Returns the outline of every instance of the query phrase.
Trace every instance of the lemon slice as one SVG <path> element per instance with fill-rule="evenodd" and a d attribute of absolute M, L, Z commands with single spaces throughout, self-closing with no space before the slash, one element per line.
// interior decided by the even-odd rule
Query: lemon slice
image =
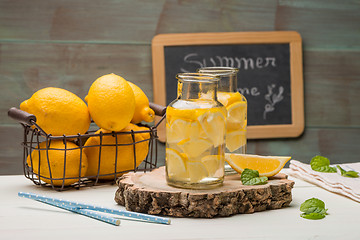
<path fill-rule="evenodd" d="M 239 101 L 241 102 L 236 102 L 227 107 L 228 114 L 227 116 L 227 120 L 228 122 L 237 123 L 242 123 L 240 124 L 244 125 L 246 119 L 247 111 L 247 105 L 245 101 Z"/>
<path fill-rule="evenodd" d="M 166 148 L 166 165 L 168 176 L 171 177 L 180 179 L 187 178 L 188 176 L 186 165 L 185 163 L 186 161 L 185 157 L 181 155 L 178 151 L 175 150 L 170 148 Z"/>
<path fill-rule="evenodd" d="M 247 121 L 246 119 L 245 121 L 241 122 L 233 122 L 227 121 L 227 124 L 226 128 L 227 132 L 229 132 L 237 130 L 242 130 L 246 131 Z"/>
<path fill-rule="evenodd" d="M 219 147 L 218 146 L 223 144 L 224 142 L 225 126 L 225 117 L 221 111 L 219 110 L 220 111 L 212 112 L 206 112 L 198 117 L 198 120 L 202 128 L 208 138 L 213 142 L 214 146 L 215 147 Z"/>
<path fill-rule="evenodd" d="M 178 119 L 181 119 L 189 121 L 196 121 L 197 118 L 200 113 L 201 115 L 201 110 L 203 109 L 195 109 L 197 108 L 189 109 L 179 109 L 169 106 L 166 111 L 167 117 L 168 122 L 171 124 Z"/>
<path fill-rule="evenodd" d="M 246 131 L 242 130 L 238 130 L 240 131 L 233 131 L 226 134 L 226 148 L 231 152 L 232 152 L 238 149 L 246 144 Z"/>
<path fill-rule="evenodd" d="M 167 142 L 171 143 L 178 142 L 187 138 L 195 138 L 199 137 L 200 131 L 200 124 L 197 122 L 189 121 L 181 119 L 175 119 L 171 124 L 167 123 L 166 127 L 166 136 Z"/>
<path fill-rule="evenodd" d="M 197 122 L 191 122 L 188 126 L 188 128 L 184 129 L 182 129 L 182 131 L 186 130 L 186 136 L 191 139 L 196 138 L 200 138 L 201 136 L 201 128 L 200 123 L 196 121 Z"/>
<path fill-rule="evenodd" d="M 253 155 L 245 154 L 225 153 L 225 159 L 231 167 L 239 173 L 240 173 L 246 168 L 259 171 L 259 175 L 269 177 L 274 175 L 278 173 L 291 158 L 290 156 L 267 156 Z"/>
<path fill-rule="evenodd" d="M 195 183 L 200 182 L 200 181 L 208 176 L 208 173 L 206 167 L 200 162 L 194 162 L 188 161 L 187 164 L 187 168 L 190 181 L 190 182 Z"/>
<path fill-rule="evenodd" d="M 200 139 L 186 139 L 179 142 L 178 145 L 182 151 L 186 154 L 188 158 L 193 159 L 198 157 L 212 148 L 213 146 L 212 142 L 210 140 L 202 138 L 198 138 Z"/>
<path fill-rule="evenodd" d="M 218 101 L 222 103 L 225 107 L 229 104 L 229 100 L 231 96 L 230 95 L 228 92 L 219 92 L 218 91 L 217 96 Z"/>
<path fill-rule="evenodd" d="M 205 167 L 209 175 L 209 176 L 214 177 L 220 175 L 224 170 L 224 157 L 220 155 L 209 155 L 202 158 L 201 161 Z"/>
<path fill-rule="evenodd" d="M 218 101 L 219 101 L 226 107 L 232 104 L 232 103 L 242 101 L 243 97 L 242 96 L 239 92 L 218 92 L 217 95 Z"/>

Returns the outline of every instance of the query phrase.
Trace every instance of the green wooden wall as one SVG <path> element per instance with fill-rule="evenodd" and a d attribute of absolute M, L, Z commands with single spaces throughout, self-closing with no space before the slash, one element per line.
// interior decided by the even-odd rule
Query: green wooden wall
<path fill-rule="evenodd" d="M 309 162 L 312 156 L 319 154 L 326 156 L 334 163 L 360 161 L 360 149 L 360 0 L 202 0 L 198 1 L 182 0 L 102 0 L 63 0 L 59 1 L 39 0 L 0 0 L 0 170 L 0 174 L 22 174 L 22 127 L 7 116 L 7 110 L 13 106 L 17 106 L 40 88 L 51 86 L 64 88 L 73 92 L 83 98 L 94 80 L 101 75 L 114 72 L 139 85 L 152 100 L 152 88 L 151 40 L 156 34 L 163 33 L 255 31 L 278 31 L 290 30 L 299 32 L 303 39 L 306 130 L 300 138 L 290 139 L 252 140 L 248 142 L 248 152 L 260 154 L 289 155 L 304 162 Z M 160 151 L 160 161 L 163 161 L 163 147 Z"/>

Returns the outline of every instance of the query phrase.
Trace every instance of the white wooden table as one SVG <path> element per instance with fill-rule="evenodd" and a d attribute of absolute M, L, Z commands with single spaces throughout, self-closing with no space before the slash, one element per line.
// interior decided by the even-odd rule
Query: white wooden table
<path fill-rule="evenodd" d="M 342 196 L 334 194 L 303 181 L 289 177 L 289 179 L 295 180 L 295 185 L 292 191 L 293 200 L 289 207 L 277 210 L 271 210 L 249 214 L 241 214 L 225 218 L 205 219 L 179 218 L 171 218 L 171 225 L 167 225 L 121 220 L 121 226 L 115 226 L 77 214 L 35 201 L 17 196 L 18 191 L 38 193 L 47 196 L 125 210 L 124 207 L 117 205 L 114 200 L 114 196 L 117 186 L 110 185 L 57 192 L 48 188 L 36 186 L 23 176 L 0 176 L 0 239 L 60 239 L 64 240 L 77 239 L 98 239 L 102 240 L 109 239 L 139 239 L 143 240 L 154 239 L 243 239 L 292 239 L 360 239 L 360 204 Z M 329 214 L 323 220 L 309 220 L 301 218 L 299 208 L 302 202 L 313 197 L 319 198 L 325 202 Z"/>

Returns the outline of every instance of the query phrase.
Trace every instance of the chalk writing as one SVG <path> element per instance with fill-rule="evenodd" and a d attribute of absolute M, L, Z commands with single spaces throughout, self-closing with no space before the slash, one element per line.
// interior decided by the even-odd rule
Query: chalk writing
<path fill-rule="evenodd" d="M 283 97 L 284 87 L 280 86 L 277 94 L 272 90 L 274 90 L 276 86 L 275 84 L 267 85 L 268 93 L 264 95 L 265 100 L 269 103 L 265 104 L 265 108 L 263 114 L 263 119 L 266 120 L 266 114 L 275 110 L 275 104 L 276 104 L 283 100 Z"/>
<path fill-rule="evenodd" d="M 240 92 L 243 95 L 257 96 L 261 94 L 260 93 L 257 87 L 251 87 L 253 88 L 248 89 L 250 88 L 239 88 L 237 89 L 239 93 Z"/>
<path fill-rule="evenodd" d="M 217 56 L 211 57 L 207 59 L 206 58 L 202 58 L 196 53 L 189 53 L 183 57 L 183 62 L 196 65 L 195 68 L 210 67 L 216 66 L 225 67 L 234 67 L 240 69 L 247 70 L 260 69 L 270 67 L 274 68 L 277 67 L 276 61 L 276 57 L 259 57 L 255 58 L 249 57 L 237 57 Z M 181 72 L 191 72 L 184 68 L 181 68 Z"/>

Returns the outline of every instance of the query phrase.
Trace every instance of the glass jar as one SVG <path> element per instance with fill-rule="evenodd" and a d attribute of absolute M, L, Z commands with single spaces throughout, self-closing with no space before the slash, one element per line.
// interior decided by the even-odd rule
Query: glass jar
<path fill-rule="evenodd" d="M 227 111 L 226 136 L 226 153 L 236 153 L 245 154 L 247 142 L 246 138 L 247 118 L 247 101 L 245 97 L 237 91 L 237 77 L 238 69 L 230 67 L 206 67 L 196 70 L 200 73 L 208 74 L 212 74 L 217 76 L 221 79 L 218 85 L 218 92 L 217 96 L 219 101 L 226 107 Z M 236 173 L 226 162 L 225 169 L 226 173 Z"/>
<path fill-rule="evenodd" d="M 225 141 L 226 108 L 217 100 L 217 86 L 219 78 L 213 75 L 196 73 L 182 73 L 175 76 L 178 80 L 178 98 L 169 104 L 166 113 L 166 180 L 169 185 L 177 187 L 195 189 L 204 189 L 216 187 L 222 184 L 224 177 L 224 163 Z"/>

